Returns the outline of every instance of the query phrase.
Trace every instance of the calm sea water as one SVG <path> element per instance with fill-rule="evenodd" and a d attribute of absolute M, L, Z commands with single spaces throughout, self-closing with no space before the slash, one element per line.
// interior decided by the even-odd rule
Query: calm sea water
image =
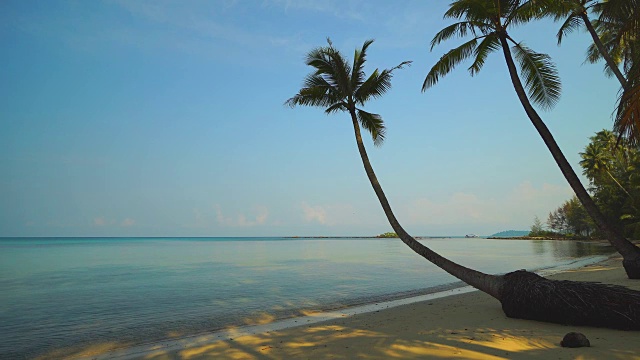
<path fill-rule="evenodd" d="M 426 293 L 431 288 L 458 281 L 415 254 L 397 239 L 306 239 L 260 238 L 0 238 L 0 359 L 31 358 L 60 349 L 113 342 L 135 344 L 194 334 L 266 319 L 295 316 L 305 309 L 328 309 Z M 610 248 L 591 243 L 548 241 L 514 241 L 479 239 L 447 238 L 420 240 L 431 248 L 459 263 L 488 273 L 502 273 L 523 268 L 533 270 L 570 263 L 580 258 L 610 254 Z"/>

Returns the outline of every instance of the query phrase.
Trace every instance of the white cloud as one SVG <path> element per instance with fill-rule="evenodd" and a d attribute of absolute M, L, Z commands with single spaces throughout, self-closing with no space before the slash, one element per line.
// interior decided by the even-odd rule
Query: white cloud
<path fill-rule="evenodd" d="M 215 205 L 216 213 L 216 220 L 219 225 L 230 227 L 251 227 L 266 224 L 269 215 L 269 211 L 266 206 L 258 205 L 253 207 L 254 216 L 250 218 L 245 215 L 246 214 L 241 213 L 234 216 L 229 216 L 225 215 L 219 205 Z"/>
<path fill-rule="evenodd" d="M 306 202 L 302 202 L 298 208 L 302 210 L 301 217 L 306 223 L 315 222 L 324 225 L 330 226 L 351 225 L 362 225 L 366 223 L 371 223 L 372 215 L 368 213 L 368 211 L 361 209 L 356 209 L 352 204 L 344 203 L 317 205 L 311 205 Z"/>
<path fill-rule="evenodd" d="M 307 48 L 308 46 L 301 41 L 298 35 L 285 33 L 281 34 L 271 34 L 264 29 L 256 30 L 248 26 L 232 21 L 232 13 L 227 10 L 235 6 L 235 1 L 228 2 L 225 7 L 213 2 L 207 2 L 185 6 L 179 2 L 171 3 L 166 3 L 154 1 L 123 1 L 117 0 L 113 2 L 135 17 L 159 25 L 154 37 L 147 33 L 142 34 L 135 28 L 120 28 L 111 30 L 113 35 L 127 43 L 133 43 L 138 46 L 147 45 L 152 37 L 155 44 L 187 52 L 202 52 L 209 48 L 210 53 L 219 57 L 223 50 L 228 51 L 231 44 L 243 49 L 259 49 L 269 45 L 279 48 Z"/>
<path fill-rule="evenodd" d="M 369 4 L 367 2 L 359 1 L 354 1 L 346 2 L 338 0 L 326 0 L 322 1 L 310 0 L 269 0 L 264 2 L 267 4 L 271 3 L 283 7 L 285 11 L 294 10 L 298 10 L 328 14 L 340 18 L 362 21 L 365 17 L 364 13 L 368 13 L 370 8 Z"/>
<path fill-rule="evenodd" d="M 132 218 L 127 218 L 122 221 L 121 226 L 126 227 L 130 227 L 134 225 L 135 224 L 135 220 L 131 219 Z"/>
<path fill-rule="evenodd" d="M 104 217 L 98 217 L 93 219 L 93 225 L 96 226 L 105 226 L 106 224 L 106 219 L 105 221 Z"/>
<path fill-rule="evenodd" d="M 544 219 L 547 213 L 572 196 L 573 192 L 568 186 L 560 186 L 543 183 L 540 187 L 536 187 L 527 181 L 520 184 L 499 198 L 487 197 L 470 193 L 458 192 L 441 201 L 437 201 L 427 198 L 413 200 L 406 208 L 408 224 L 433 225 L 489 224 L 500 225 L 528 226 L 536 215 Z"/>
<path fill-rule="evenodd" d="M 311 206 L 306 203 L 302 203 L 301 206 L 303 211 L 303 215 L 304 219 L 308 222 L 316 221 L 321 224 L 326 224 L 326 210 L 321 206 Z"/>

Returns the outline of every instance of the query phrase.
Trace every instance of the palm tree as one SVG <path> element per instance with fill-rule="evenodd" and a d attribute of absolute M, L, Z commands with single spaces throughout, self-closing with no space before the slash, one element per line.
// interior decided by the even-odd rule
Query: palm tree
<path fill-rule="evenodd" d="M 634 198 L 611 172 L 614 162 L 621 164 L 625 159 L 625 151 L 617 140 L 611 131 L 603 130 L 591 138 L 591 142 L 585 147 L 585 151 L 580 153 L 581 159 L 580 164 L 583 169 L 583 174 L 589 178 L 593 182 L 605 173 L 634 203 Z"/>
<path fill-rule="evenodd" d="M 303 88 L 284 103 L 292 107 L 300 105 L 322 107 L 328 115 L 340 111 L 348 113 L 352 122 L 358 150 L 369 180 L 391 226 L 401 240 L 415 252 L 452 275 L 499 300 L 507 316 L 560 323 L 603 326 L 626 329 L 640 329 L 640 292 L 617 286 L 599 284 L 551 281 L 525 271 L 519 271 L 500 276 L 487 274 L 462 266 L 443 257 L 416 240 L 405 231 L 396 218 L 369 160 L 362 138 L 360 126 L 371 134 L 374 144 L 379 146 L 383 143 L 385 126 L 381 116 L 361 109 L 368 100 L 382 96 L 390 89 L 393 71 L 410 63 L 404 62 L 393 68 L 380 71 L 376 69 L 368 78 L 362 69 L 366 59 L 366 52 L 373 40 L 365 41 L 361 49 L 355 51 L 352 66 L 328 40 L 328 46 L 314 49 L 308 53 L 305 63 L 315 69 L 304 79 Z M 586 307 L 578 305 L 586 303 L 579 298 L 586 294 L 594 299 Z"/>
<path fill-rule="evenodd" d="M 608 55 L 613 60 L 615 69 L 622 64 L 622 69 L 626 74 L 625 79 L 627 83 L 629 80 L 629 71 L 633 64 L 639 61 L 637 50 L 638 42 L 638 35 L 640 32 L 640 12 L 638 12 L 639 0 L 605 0 L 593 4 L 592 8 L 599 18 L 594 22 L 597 35 L 602 41 L 603 49 L 599 48 L 595 43 L 590 46 L 587 52 L 587 61 L 594 63 Z M 607 67 L 612 67 L 607 60 Z"/>
<path fill-rule="evenodd" d="M 618 67 L 619 61 L 616 61 L 605 47 L 588 15 L 589 10 L 593 8 L 600 9 L 602 4 L 598 3 L 593 0 L 561 0 L 559 1 L 553 1 L 545 10 L 542 14 L 553 16 L 556 21 L 566 18 L 559 30 L 557 34 L 558 45 L 562 43 L 563 36 L 577 29 L 582 23 L 587 29 L 594 42 L 590 48 L 588 53 L 589 55 L 588 60 L 593 63 L 601 58 L 605 59 L 607 72 L 613 74 L 624 88 L 627 82 L 624 76 Z M 597 22 L 601 27 L 604 23 Z"/>
<path fill-rule="evenodd" d="M 639 5 L 637 0 L 605 0 L 598 2 L 591 0 L 563 0 L 546 3 L 540 15 L 551 16 L 558 20 L 569 14 L 558 33 L 558 45 L 562 40 L 562 36 L 580 26 L 581 21 L 585 24 L 594 42 L 587 50 L 587 62 L 596 63 L 602 59 L 606 62 L 605 73 L 611 76 L 615 76 L 621 84 L 620 96 L 618 100 L 614 122 L 614 129 L 621 139 L 623 137 L 633 144 L 640 144 L 640 48 L 638 35 L 640 31 L 640 14 L 637 10 Z M 599 17 L 591 22 L 588 17 L 588 10 L 593 10 Z"/>
<path fill-rule="evenodd" d="M 520 42 L 516 42 L 507 31 L 510 27 L 530 20 L 539 15 L 540 9 L 534 0 L 455 0 L 445 14 L 445 18 L 453 18 L 461 21 L 448 26 L 436 34 L 431 43 L 431 49 L 443 41 L 455 36 L 465 37 L 468 33 L 474 37 L 460 46 L 446 53 L 431 69 L 427 75 L 423 84 L 423 91 L 433 86 L 463 60 L 473 57 L 474 61 L 469 69 L 472 76 L 480 71 L 488 55 L 493 51 L 502 50 L 514 89 L 527 115 L 543 140 L 563 174 L 579 199 L 597 226 L 615 248 L 623 257 L 623 264 L 629 279 L 640 279 L 640 249 L 622 236 L 610 225 L 584 187 L 559 147 L 548 128 L 533 107 L 527 95 L 527 91 L 533 102 L 545 109 L 552 108 L 560 97 L 561 84 L 554 65 L 548 55 L 535 52 Z M 521 83 L 512 54 L 512 48 L 526 84 Z"/>

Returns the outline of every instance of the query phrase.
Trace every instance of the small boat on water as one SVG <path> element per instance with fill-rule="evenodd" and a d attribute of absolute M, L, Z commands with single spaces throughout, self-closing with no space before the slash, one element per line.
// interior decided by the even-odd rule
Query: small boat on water
<path fill-rule="evenodd" d="M 479 238 L 479 236 L 475 234 L 469 234 L 465 235 L 465 238 Z"/>

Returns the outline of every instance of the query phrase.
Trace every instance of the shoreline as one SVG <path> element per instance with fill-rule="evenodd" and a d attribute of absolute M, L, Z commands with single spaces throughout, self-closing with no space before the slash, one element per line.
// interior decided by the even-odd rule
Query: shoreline
<path fill-rule="evenodd" d="M 67 358 L 80 359 L 179 359 L 183 358 L 180 353 L 205 349 L 232 347 L 241 339 L 251 339 L 267 337 L 271 334 L 288 333 L 296 333 L 296 329 L 303 327 L 317 327 L 334 326 L 328 324 L 336 322 L 349 322 L 357 318 L 366 318 L 375 314 L 391 312 L 411 306 L 430 306 L 435 303 L 446 302 L 452 298 L 462 298 L 462 302 L 470 302 L 465 297 L 489 296 L 481 293 L 473 288 L 460 282 L 446 285 L 452 288 L 442 291 L 437 287 L 429 293 L 420 295 L 358 305 L 327 311 L 313 311 L 302 313 L 306 316 L 292 317 L 274 321 L 238 327 L 231 327 L 202 334 L 127 347 L 107 348 L 99 346 L 93 349 L 85 349 Z M 600 266 L 614 261 L 615 255 L 610 256 L 596 256 L 591 258 L 577 260 L 558 266 L 540 269 L 535 272 L 543 276 L 554 278 L 564 274 L 578 272 L 585 269 Z M 236 356 L 228 356 L 220 353 L 210 354 L 203 358 L 236 358 Z M 276 348 L 270 344 L 260 349 L 268 350 Z M 491 298 L 493 305 L 499 309 L 499 302 Z M 298 355 L 288 354 L 282 358 L 296 357 Z M 243 358 L 251 359 L 256 357 L 248 356 Z M 450 314 L 456 318 L 458 314 Z"/>

